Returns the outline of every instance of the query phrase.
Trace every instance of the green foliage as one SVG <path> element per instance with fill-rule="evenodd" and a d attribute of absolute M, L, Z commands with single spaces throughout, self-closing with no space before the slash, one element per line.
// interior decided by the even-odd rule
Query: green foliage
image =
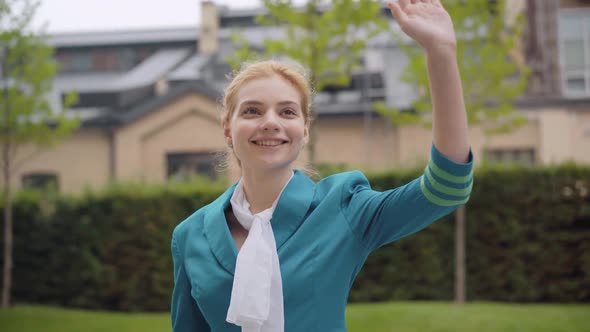
<path fill-rule="evenodd" d="M 172 284 L 170 246 L 171 233 L 176 224 L 196 210 L 216 198 L 222 192 L 219 186 L 204 183 L 201 187 L 194 187 L 189 192 L 185 185 L 174 184 L 163 186 L 149 185 L 142 188 L 139 184 L 125 185 L 114 185 L 101 192 L 87 191 L 84 195 L 76 197 L 57 196 L 52 193 L 37 191 L 26 191 L 19 193 L 14 212 L 19 223 L 15 223 L 14 300 L 75 307 L 130 311 L 148 311 L 167 310 Z"/>
<path fill-rule="evenodd" d="M 131 311 L 167 311 L 173 285 L 170 241 L 173 228 L 196 210 L 217 198 L 225 187 L 204 182 L 189 189 L 181 186 L 148 186 L 143 189 L 139 184 L 114 185 L 107 190 L 68 197 L 49 192 L 28 191 L 18 194 L 14 212 L 19 222 L 15 224 L 14 295 L 16 301 L 88 308 Z M 474 190 L 467 209 L 467 250 L 470 254 L 467 262 L 469 298 L 474 300 L 524 302 L 590 302 L 590 169 L 571 165 L 544 168 L 517 167 L 508 169 L 489 166 L 476 172 Z M 416 234 L 384 247 L 371 254 L 356 280 L 350 294 L 350 301 L 354 302 L 427 299 L 432 300 L 450 300 L 453 296 L 453 223 L 450 214 Z M 422 174 L 420 170 L 391 174 L 374 174 L 369 177 L 374 189 L 383 190 L 399 186 Z"/>
<path fill-rule="evenodd" d="M 67 136 L 79 126 L 79 120 L 54 107 L 51 103 L 49 96 L 52 91 L 53 78 L 57 71 L 57 64 L 53 56 L 53 49 L 45 43 L 41 34 L 29 27 L 39 3 L 28 0 L 0 0 L 0 153 L 2 157 L 0 164 L 2 170 L 4 187 L 3 204 L 7 209 L 4 220 L 4 234 L 7 245 L 3 247 L 5 266 L 12 266 L 12 247 L 11 242 L 12 234 L 11 191 L 12 175 L 22 160 L 16 160 L 17 152 L 23 145 L 31 144 L 39 146 L 48 146 L 56 143 L 58 139 Z M 5 269 L 3 272 L 2 307 L 8 306 L 10 302 L 11 286 L 11 269 Z M 77 101 L 77 96 L 72 92 L 65 97 L 64 110 Z"/>
<path fill-rule="evenodd" d="M 260 57 L 261 50 L 253 49 L 249 44 L 247 39 L 241 35 L 238 31 L 233 30 L 230 37 L 233 45 L 236 47 L 232 55 L 228 56 L 225 60 L 234 70 L 239 70 L 243 63 L 248 63 L 253 62 Z"/>
<path fill-rule="evenodd" d="M 235 36 L 233 38 L 238 50 L 226 60 L 236 70 L 244 63 L 262 57 L 286 57 L 299 63 L 307 70 L 310 81 L 317 92 L 330 85 L 341 86 L 349 84 L 351 71 L 359 65 L 362 50 L 366 47 L 366 41 L 387 29 L 388 21 L 380 14 L 380 3 L 372 0 L 309 0 L 301 7 L 296 6 L 289 0 L 263 0 L 267 13 L 256 18 L 257 24 L 275 26 L 285 32 L 281 39 L 267 39 L 263 41 L 263 50 L 253 50 L 243 37 Z M 310 164 L 315 166 L 315 149 L 316 143 L 315 126 L 311 126 L 308 148 Z"/>
<path fill-rule="evenodd" d="M 520 302 L 589 302 L 590 296 L 590 232 L 590 169 L 568 164 L 544 168 L 524 167 L 502 167 L 488 166 L 476 172 L 472 195 L 466 209 L 467 231 L 466 240 L 468 256 L 466 264 L 468 298 L 475 300 Z M 448 215 L 416 234 L 387 246 L 372 254 L 357 278 L 350 296 L 351 301 L 415 300 L 420 299 L 451 300 L 453 296 L 454 260 L 454 230 L 453 215 Z M 387 174 L 370 178 L 378 189 L 397 187 L 418 175 L 420 171 L 402 177 Z"/>
<path fill-rule="evenodd" d="M 320 178 L 326 177 L 330 175 L 342 172 L 350 171 L 354 169 L 350 166 L 344 163 L 340 163 L 336 164 L 332 163 L 319 163 L 314 167 L 317 169 Z"/>
<path fill-rule="evenodd" d="M 53 144 L 59 139 L 69 134 L 78 127 L 80 121 L 58 110 L 54 109 L 47 98 L 52 89 L 52 82 L 57 70 L 57 64 L 53 56 L 53 49 L 43 41 L 44 36 L 33 31 L 29 26 L 38 4 L 27 1 L 2 1 L 0 13 L 0 69 L 1 75 L 0 130 L 0 142 L 11 145 L 10 150 L 27 143 L 32 143 L 43 146 Z M 70 93 L 64 98 L 64 110 L 77 101 L 76 94 Z"/>
<path fill-rule="evenodd" d="M 387 28 L 387 21 L 380 14 L 380 6 L 378 2 L 366 0 L 355 1 L 351 0 L 336 0 L 332 1 L 308 0 L 302 8 L 294 5 L 290 1 L 278 0 L 262 0 L 268 13 L 255 18 L 258 24 L 276 26 L 284 30 L 285 36 L 281 39 L 264 39 L 264 51 L 267 56 L 285 56 L 298 62 L 307 69 L 316 90 L 320 91 L 327 85 L 344 85 L 349 83 L 349 76 L 352 69 L 357 67 L 361 52 L 365 47 L 366 41 Z M 243 40 L 236 36 L 235 40 L 240 47 L 238 51 L 228 60 L 235 68 L 243 61 L 251 61 L 256 55 Z"/>
<path fill-rule="evenodd" d="M 38 4 L 27 0 L 0 1 L 0 115 L 0 142 L 2 147 L 7 153 L 2 155 L 8 158 L 0 167 L 7 165 L 11 171 L 17 166 L 16 150 L 23 145 L 31 143 L 40 146 L 46 146 L 54 144 L 60 139 L 68 135 L 79 126 L 79 120 L 54 107 L 48 98 L 52 90 L 52 83 L 57 71 L 57 64 L 53 55 L 53 48 L 44 42 L 45 36 L 32 30 L 29 26 Z M 62 108 L 66 109 L 77 102 L 77 93 L 71 92 L 64 97 Z"/>
<path fill-rule="evenodd" d="M 462 78 L 466 109 L 469 122 L 473 124 L 481 123 L 487 135 L 511 132 L 526 123 L 526 118 L 515 114 L 512 107 L 514 100 L 525 92 L 527 82 L 530 70 L 514 55 L 522 34 L 524 17 L 521 13 L 512 24 L 505 22 L 505 0 L 495 1 L 493 4 L 487 0 L 464 1 L 460 0 L 450 0 L 443 3 L 452 18 L 457 36 L 457 54 L 459 67 Z M 407 56 L 409 61 L 402 76 L 403 81 L 417 87 L 419 94 L 413 105 L 413 112 L 388 108 L 384 103 L 375 103 L 374 108 L 377 112 L 390 118 L 393 123 L 400 126 L 411 124 L 431 125 L 430 116 L 432 104 L 428 78 L 425 53 L 415 44 L 407 44 L 397 35 L 398 44 Z"/>

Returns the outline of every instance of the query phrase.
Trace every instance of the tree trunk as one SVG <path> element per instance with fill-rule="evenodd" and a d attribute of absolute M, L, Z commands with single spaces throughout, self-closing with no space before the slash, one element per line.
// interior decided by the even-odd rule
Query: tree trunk
<path fill-rule="evenodd" d="M 465 217 L 466 213 L 465 206 L 461 205 L 455 212 L 455 223 L 456 221 L 455 230 L 455 303 L 460 304 L 464 304 L 466 300 L 466 286 L 465 263 Z"/>
<path fill-rule="evenodd" d="M 1 308 L 6 308 L 10 306 L 11 302 L 12 276 L 13 241 L 12 200 L 10 187 L 10 171 L 9 164 L 10 152 L 9 147 L 6 143 L 3 149 L 3 169 L 4 191 L 4 254 L 3 277 L 2 299 Z"/>
<path fill-rule="evenodd" d="M 310 126 L 309 132 L 308 151 L 308 163 L 313 167 L 317 166 L 316 165 L 316 136 L 317 132 L 316 130 L 316 126 L 315 124 Z"/>
<path fill-rule="evenodd" d="M 4 193 L 3 198 L 4 202 L 4 248 L 3 271 L 3 280 L 1 306 L 3 308 L 9 307 L 11 303 L 12 277 L 13 240 L 12 209 L 11 185 L 10 181 L 11 173 L 11 129 L 9 125 L 11 107 L 9 103 L 9 95 L 8 88 L 4 87 L 2 90 L 4 101 L 2 112 L 4 116 L 4 128 L 2 128 L 5 140 L 2 145 L 2 162 Z M 2 58 L 2 79 L 5 79 L 6 73 L 8 69 L 5 59 L 8 52 L 5 48 Z"/>
<path fill-rule="evenodd" d="M 308 145 L 308 162 L 312 168 L 316 168 L 316 144 L 317 140 L 316 133 L 317 135 L 316 125 L 310 125 L 308 136 L 309 134 Z M 318 83 L 316 81 L 318 72 L 317 68 L 316 49 L 316 42 L 315 38 L 310 37 L 310 49 L 309 60 L 310 80 L 310 84 L 315 85 Z M 314 16 L 317 11 L 317 7 L 314 1 L 308 3 L 306 9 L 308 13 L 307 18 L 307 31 L 309 35 L 315 35 L 315 25 L 313 19 Z M 316 121 L 317 112 L 312 108 L 310 111 L 310 116 Z M 315 89 L 318 86 L 314 86 Z"/>

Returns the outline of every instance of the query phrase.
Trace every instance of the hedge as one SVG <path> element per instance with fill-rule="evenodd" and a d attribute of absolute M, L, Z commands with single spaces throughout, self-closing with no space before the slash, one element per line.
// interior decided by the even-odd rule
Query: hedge
<path fill-rule="evenodd" d="M 161 187 L 134 185 L 120 185 L 99 193 L 89 191 L 76 197 L 35 192 L 22 192 L 15 201 L 13 293 L 14 301 L 86 308 L 127 311 L 167 311 L 173 285 L 170 239 L 173 228 L 194 211 L 216 198 L 224 188 L 218 185 L 202 184 L 193 186 Z M 472 195 L 467 205 L 467 295 L 469 300 L 521 302 L 590 302 L 590 168 L 572 165 L 540 168 L 486 168 L 477 170 Z M 448 300 L 453 298 L 454 248 L 454 215 L 449 215 L 420 232 L 375 251 L 369 258 L 356 280 L 350 294 L 350 301 L 431 300 Z M 398 186 L 420 175 L 419 171 L 369 175 L 373 188 L 381 190 Z"/>

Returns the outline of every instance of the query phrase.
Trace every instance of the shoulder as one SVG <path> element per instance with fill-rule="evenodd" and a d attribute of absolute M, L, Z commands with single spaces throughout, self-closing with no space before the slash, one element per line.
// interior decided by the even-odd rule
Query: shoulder
<path fill-rule="evenodd" d="M 211 204 L 209 204 L 199 209 L 175 226 L 172 235 L 171 245 L 173 254 L 181 257 L 185 247 L 186 239 L 191 238 L 191 234 L 199 233 L 199 230 L 202 230 L 203 226 L 204 217 L 210 208 Z"/>
<path fill-rule="evenodd" d="M 212 202 L 198 209 L 185 219 L 175 226 L 172 236 L 173 244 L 180 245 L 192 233 L 202 231 L 204 226 L 204 221 L 207 215 L 212 211 L 217 211 L 223 208 L 224 203 L 227 199 L 228 195 L 231 196 L 234 186 L 232 186 L 216 199 Z"/>
<path fill-rule="evenodd" d="M 358 170 L 357 170 L 347 172 L 337 173 L 324 178 L 317 183 L 317 186 L 321 188 L 339 187 L 344 187 L 356 184 L 361 184 L 365 183 L 368 184 L 368 180 L 364 173 Z"/>
<path fill-rule="evenodd" d="M 173 238 L 177 241 L 181 239 L 183 240 L 189 232 L 196 228 L 202 227 L 204 216 L 209 208 L 211 204 L 209 204 L 199 209 L 182 221 L 177 225 L 175 227 L 173 231 Z"/>
<path fill-rule="evenodd" d="M 342 196 L 360 189 L 371 189 L 370 184 L 364 173 L 358 170 L 353 170 L 355 171 L 344 172 L 331 175 L 320 180 L 316 185 L 316 193 L 320 196 L 327 196 L 336 195 L 341 198 Z"/>

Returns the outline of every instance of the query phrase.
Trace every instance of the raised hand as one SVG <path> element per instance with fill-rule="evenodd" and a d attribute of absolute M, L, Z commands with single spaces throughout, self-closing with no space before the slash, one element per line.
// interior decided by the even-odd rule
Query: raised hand
<path fill-rule="evenodd" d="M 425 49 L 427 53 L 446 52 L 455 52 L 456 48 L 456 39 L 453 24 L 450 16 L 441 4 L 439 0 L 400 0 L 396 2 L 390 1 L 388 5 L 392 14 L 400 25 L 403 31 L 421 45 Z"/>

